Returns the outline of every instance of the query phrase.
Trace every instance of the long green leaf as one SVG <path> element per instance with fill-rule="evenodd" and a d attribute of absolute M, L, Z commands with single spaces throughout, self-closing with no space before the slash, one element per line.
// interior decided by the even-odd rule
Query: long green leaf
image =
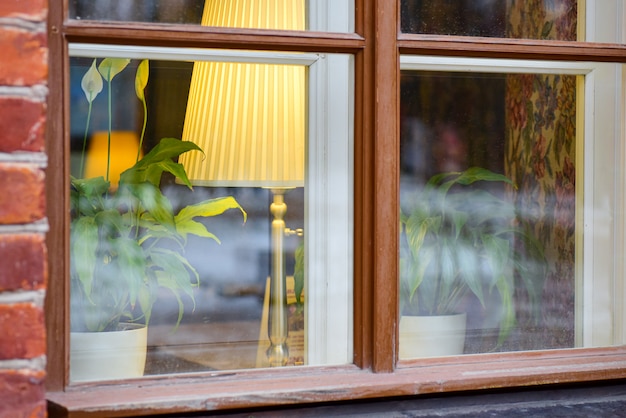
<path fill-rule="evenodd" d="M 162 193 L 159 188 L 152 184 L 147 182 L 139 184 L 136 184 L 129 188 L 130 193 L 136 197 L 140 202 L 142 206 L 155 220 L 155 221 L 171 231 L 175 231 L 175 225 L 172 207 L 169 201 Z"/>
<path fill-rule="evenodd" d="M 500 328 L 497 345 L 500 346 L 509 336 L 512 329 L 516 325 L 515 308 L 513 298 L 514 289 L 511 280 L 503 276 L 496 279 L 496 286 L 501 297 L 502 309 L 502 318 L 500 324 Z"/>
<path fill-rule="evenodd" d="M 431 267 L 435 256 L 435 249 L 432 247 L 426 247 L 421 250 L 418 256 L 415 260 L 415 267 L 413 271 L 413 281 L 410 285 L 410 291 L 411 289 L 410 297 L 413 298 L 415 293 L 418 289 L 424 280 L 426 276 L 426 270 Z"/>
<path fill-rule="evenodd" d="M 460 240 L 455 248 L 457 260 L 456 263 L 462 269 L 461 276 L 464 283 L 478 299 L 483 307 L 485 307 L 484 293 L 483 288 L 483 277 L 480 268 L 480 255 L 477 248 L 470 241 Z"/>
<path fill-rule="evenodd" d="M 456 268 L 454 250 L 455 252 L 455 243 L 448 238 L 444 236 L 439 238 L 442 240 L 441 251 L 439 255 L 440 269 L 441 273 L 442 283 L 446 286 L 446 290 L 448 290 L 450 285 L 452 284 L 455 278 L 456 274 Z M 444 293 L 448 293 L 447 291 Z"/>
<path fill-rule="evenodd" d="M 154 248 L 151 252 L 152 265 L 172 276 L 179 288 L 192 298 L 193 298 L 193 285 L 198 285 L 198 278 L 197 273 L 195 270 L 186 259 L 176 252 L 163 248 Z M 195 277 L 194 283 L 190 280 L 190 276 L 192 273 Z"/>
<path fill-rule="evenodd" d="M 230 209 L 239 209 L 243 215 L 244 223 L 247 219 L 247 214 L 239 204 L 233 197 L 228 196 L 226 197 L 216 198 L 207 200 L 182 208 L 175 218 L 177 223 L 182 223 L 197 217 L 210 217 L 219 215 Z"/>
<path fill-rule="evenodd" d="M 302 292 L 304 288 L 305 255 L 304 242 L 301 242 L 298 246 L 295 251 L 294 279 L 294 288 L 297 304 L 303 304 L 302 296 Z"/>
<path fill-rule="evenodd" d="M 450 297 L 454 294 L 453 290 L 455 286 L 456 273 L 457 267 L 455 263 L 454 242 L 450 239 L 451 237 L 444 236 L 438 238 L 441 240 L 440 253 L 438 257 L 440 276 L 441 280 L 438 280 L 438 287 L 436 295 L 437 300 L 436 303 L 437 311 L 441 313 L 442 311 L 448 313 L 449 309 L 455 309 L 454 297 Z"/>
<path fill-rule="evenodd" d="M 456 182 L 460 184 L 467 185 L 472 184 L 478 181 L 503 182 L 515 186 L 513 182 L 507 177 L 501 174 L 495 173 L 491 171 L 481 167 L 471 167 L 463 172 L 460 176 L 457 177 Z"/>
<path fill-rule="evenodd" d="M 496 284 L 498 279 L 507 274 L 512 275 L 514 271 L 506 271 L 506 267 L 511 259 L 511 249 L 509 241 L 505 239 L 499 238 L 489 234 L 482 234 L 480 237 L 485 249 L 484 254 L 488 263 L 492 270 L 492 281 L 490 285 Z"/>
<path fill-rule="evenodd" d="M 176 229 L 178 233 L 185 239 L 189 233 L 196 236 L 201 237 L 212 239 L 219 244 L 221 244 L 219 238 L 209 231 L 206 226 L 199 222 L 191 220 L 187 220 L 182 222 L 176 222 Z"/>
<path fill-rule="evenodd" d="M 140 286 L 138 292 L 138 301 L 140 308 L 143 313 L 145 320 L 145 324 L 149 325 L 152 309 L 157 299 L 157 289 L 158 283 L 156 283 L 156 277 L 154 278 L 154 282 L 147 276 L 147 281 L 144 286 Z M 147 272 L 154 274 L 153 272 Z"/>
<path fill-rule="evenodd" d="M 504 182 L 516 187 L 514 183 L 509 178 L 505 176 L 480 167 L 472 167 L 462 172 L 452 172 L 442 173 L 434 176 L 428 181 L 427 185 L 431 187 L 439 185 L 439 189 L 442 194 L 446 194 L 451 187 L 456 184 L 469 185 L 479 181 L 500 182 Z M 449 178 L 451 178 L 443 183 L 441 182 Z"/>
<path fill-rule="evenodd" d="M 120 272 L 123 276 L 123 280 L 128 290 L 128 296 L 130 301 L 131 307 L 135 306 L 139 294 L 140 288 L 144 286 L 146 263 L 145 256 L 141 247 L 134 239 L 123 237 L 111 241 L 117 253 Z"/>
<path fill-rule="evenodd" d="M 127 223 L 124 222 L 121 215 L 117 209 L 106 209 L 98 212 L 94 218 L 98 226 L 101 235 L 109 237 L 122 236 L 127 235 L 130 230 Z"/>
<path fill-rule="evenodd" d="M 440 274 L 439 270 L 438 255 L 438 247 L 429 245 L 425 245 L 416 261 L 415 277 L 412 290 L 414 299 L 417 298 L 416 304 L 419 304 L 419 311 L 423 314 L 436 314 L 437 300 L 437 295 L 438 279 Z"/>
<path fill-rule="evenodd" d="M 85 294 L 87 298 L 91 298 L 94 275 L 97 257 L 97 251 L 99 239 L 97 225 L 93 217 L 80 217 L 71 223 L 71 236 L 70 240 L 71 250 L 71 264 L 73 265 L 76 275 L 82 286 Z"/>
<path fill-rule="evenodd" d="M 162 271 L 157 271 L 156 275 L 158 279 L 158 285 L 163 288 L 170 290 L 175 297 L 178 304 L 178 313 L 177 320 L 174 326 L 176 330 L 182 320 L 184 312 L 184 304 L 180 295 L 178 286 L 172 276 Z"/>
<path fill-rule="evenodd" d="M 452 223 L 454 226 L 454 240 L 457 240 L 462 232 L 464 227 L 468 221 L 469 216 L 466 212 L 455 210 L 451 210 L 446 216 L 451 219 Z"/>
<path fill-rule="evenodd" d="M 423 244 L 427 234 L 432 234 L 436 237 L 438 235 L 441 227 L 442 216 L 424 217 L 419 213 L 415 212 L 409 219 L 406 225 L 407 239 L 414 257 L 416 258 Z"/>
<path fill-rule="evenodd" d="M 181 291 L 185 293 L 191 300 L 195 310 L 195 300 L 193 287 L 199 285 L 199 276 L 197 272 L 184 257 L 173 251 L 158 248 L 153 251 L 154 255 L 152 258 L 158 269 L 159 284 L 169 289 L 176 294 L 178 299 Z M 179 314 L 176 326 L 179 324 L 183 314 L 183 308 L 182 301 L 179 301 Z M 192 274 L 195 280 L 189 280 Z"/>

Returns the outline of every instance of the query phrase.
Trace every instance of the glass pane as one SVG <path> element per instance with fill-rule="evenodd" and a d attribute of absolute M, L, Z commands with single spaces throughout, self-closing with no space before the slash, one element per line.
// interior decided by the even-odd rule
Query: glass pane
<path fill-rule="evenodd" d="M 451 35 L 531 39 L 577 40 L 578 22 L 578 0 L 514 1 L 490 0 L 452 0 L 438 1 L 416 0 L 401 0 L 401 25 L 403 33 Z"/>
<path fill-rule="evenodd" d="M 69 14 L 71 19 L 84 20 L 190 24 L 210 26 L 265 29 L 306 30 L 344 32 L 354 32 L 354 0 L 334 0 L 331 7 L 330 0 L 166 0 L 136 1 L 101 0 L 69 0 Z"/>
<path fill-rule="evenodd" d="M 576 193 L 577 162 L 577 76 L 548 74 L 474 74 L 447 72 L 403 71 L 401 83 L 401 246 L 400 261 L 401 287 L 400 358 L 573 347 L 577 344 L 575 311 L 578 241 L 581 227 L 576 221 L 581 197 Z M 450 328 L 441 321 L 451 321 Z"/>
<path fill-rule="evenodd" d="M 321 358 L 306 349 L 305 341 L 316 336 L 307 323 L 324 321 L 333 308 L 342 327 L 351 320 L 340 312 L 349 306 L 351 277 L 343 272 L 341 302 L 327 312 L 308 314 L 321 296 L 314 290 L 335 278 L 317 277 L 307 265 L 311 237 L 317 237 L 327 221 L 305 216 L 307 209 L 319 203 L 309 201 L 310 189 L 336 171 L 349 178 L 348 164 L 339 168 L 319 157 L 309 143 L 326 143 L 325 137 L 308 137 L 306 108 L 311 99 L 306 86 L 307 66 L 301 65 L 168 61 L 113 58 L 72 57 L 70 61 L 71 149 L 71 236 L 70 240 L 71 288 L 71 334 L 70 375 L 71 381 L 102 380 L 145 375 L 309 364 L 308 357 Z M 104 376 L 86 363 L 90 347 L 81 345 L 86 338 L 102 336 L 109 344 L 132 328 L 142 350 L 133 366 L 114 366 L 112 353 L 122 352 L 132 359 L 130 344 L 121 348 L 96 348 L 96 365 L 104 366 Z M 348 362 L 349 334 L 344 341 L 327 341 L 328 346 L 343 349 L 344 356 L 331 361 Z M 305 176 L 305 163 L 326 168 L 310 179 Z M 335 231 L 332 239 L 347 243 L 349 231 Z M 339 212 L 348 214 L 346 199 L 332 202 L 343 207 Z M 349 137 L 333 138 L 347 149 Z M 334 102 L 348 102 L 347 94 Z M 350 123 L 350 115 L 344 114 L 344 124 Z"/>

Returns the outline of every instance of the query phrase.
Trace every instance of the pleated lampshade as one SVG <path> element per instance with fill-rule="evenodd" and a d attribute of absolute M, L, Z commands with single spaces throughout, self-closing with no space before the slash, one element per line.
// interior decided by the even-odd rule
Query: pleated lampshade
<path fill-rule="evenodd" d="M 187 152 L 178 159 L 183 164 L 192 183 L 196 185 L 228 187 L 298 187 L 304 185 L 305 121 L 305 68 L 301 66 L 269 64 L 212 62 L 195 62 L 193 70 L 182 140 L 195 142 L 205 152 Z M 202 25 L 274 29 L 304 30 L 304 0 L 206 0 Z"/>

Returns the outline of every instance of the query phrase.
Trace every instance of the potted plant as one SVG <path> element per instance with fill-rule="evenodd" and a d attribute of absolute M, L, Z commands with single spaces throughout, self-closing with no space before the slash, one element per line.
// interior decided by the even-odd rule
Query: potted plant
<path fill-rule="evenodd" d="M 499 312 L 497 345 L 501 345 L 509 335 L 516 322 L 515 290 L 517 282 L 525 289 L 531 310 L 538 316 L 538 306 L 544 280 L 546 265 L 543 249 L 511 202 L 483 188 L 476 187 L 475 182 L 494 182 L 514 187 L 513 182 L 505 176 L 477 167 L 461 172 L 444 173 L 433 176 L 415 196 L 406 213 L 401 213 L 400 291 L 401 295 L 400 358 L 452 354 L 462 353 L 465 328 L 465 313 L 461 312 L 461 305 L 473 296 L 483 309 L 490 308 L 489 312 Z M 424 332 L 405 330 L 410 322 L 419 322 L 422 317 L 436 317 L 435 329 L 442 331 L 441 321 L 448 320 L 456 323 L 433 348 L 411 353 L 411 344 L 402 337 L 416 338 Z M 496 302 L 498 310 L 487 304 Z M 456 343 L 451 339 L 457 335 Z"/>
<path fill-rule="evenodd" d="M 164 172 L 171 173 L 181 184 L 192 187 L 183 167 L 174 160 L 183 153 L 200 148 L 193 143 L 165 137 L 150 152 L 121 174 L 116 190 L 112 190 L 110 181 L 103 177 L 85 179 L 72 177 L 70 194 L 71 210 L 70 236 L 71 338 L 70 372 L 72 381 L 142 376 L 145 362 L 147 328 L 158 292 L 164 290 L 171 291 L 178 303 L 177 327 L 184 312 L 184 297 L 194 300 L 194 288 L 199 285 L 199 275 L 193 265 L 185 258 L 184 247 L 188 234 L 219 241 L 197 218 L 217 216 L 230 209 L 240 209 L 245 222 L 246 213 L 232 196 L 208 200 L 186 206 L 175 212 L 172 204 L 159 188 Z M 131 354 L 129 347 L 133 344 L 124 342 L 117 348 L 96 348 L 96 365 L 106 373 L 98 376 L 87 358 L 92 347 L 100 343 L 91 342 L 95 336 L 111 343 L 121 335 L 132 334 L 143 353 Z M 118 64 L 120 60 L 104 60 L 99 70 L 110 83 L 113 77 L 108 70 L 114 68 L 120 71 L 126 66 Z M 136 365 L 116 365 L 108 354 L 117 352 L 134 358 Z M 83 89 L 90 103 L 95 96 L 89 95 L 98 89 L 97 83 L 85 83 L 83 78 Z M 140 87 L 147 82 L 147 66 L 140 66 L 137 75 Z M 96 79 L 95 62 L 86 76 Z M 82 344 L 88 339 L 86 349 Z"/>

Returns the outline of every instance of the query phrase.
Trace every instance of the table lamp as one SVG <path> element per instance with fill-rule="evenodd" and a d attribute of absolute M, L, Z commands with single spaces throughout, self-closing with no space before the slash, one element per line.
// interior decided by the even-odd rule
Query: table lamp
<path fill-rule="evenodd" d="M 112 190 L 116 190 L 118 185 L 121 173 L 135 164 L 137 160 L 137 156 L 142 157 L 144 153 L 138 152 L 139 144 L 139 138 L 136 132 L 132 131 L 112 131 L 110 135 L 110 143 L 108 132 L 104 131 L 98 131 L 93 134 L 90 139 L 87 154 L 84 177 L 89 178 L 101 176 L 107 179 L 107 157 L 110 151 L 110 161 L 108 177 Z"/>
<path fill-rule="evenodd" d="M 184 166 L 192 185 L 226 187 L 261 187 L 270 189 L 274 198 L 269 210 L 273 216 L 271 227 L 272 250 L 270 284 L 270 308 L 268 330 L 270 344 L 267 353 L 270 366 L 284 366 L 289 358 L 286 340 L 288 335 L 283 241 L 285 230 L 284 216 L 287 209 L 283 193 L 292 188 L 304 186 L 305 143 L 305 68 L 301 66 L 270 64 L 215 62 L 195 62 L 193 70 L 182 139 L 196 143 L 205 153 L 191 152 L 183 154 L 178 161 Z M 277 29 L 304 30 L 304 0 L 206 0 L 201 24 L 208 26 L 220 26 Z"/>

